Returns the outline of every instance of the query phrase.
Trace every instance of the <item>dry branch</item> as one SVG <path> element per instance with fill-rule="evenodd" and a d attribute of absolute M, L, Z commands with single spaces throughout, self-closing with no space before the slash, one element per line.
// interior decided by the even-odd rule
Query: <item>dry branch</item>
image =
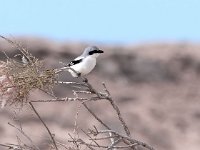
<path fill-rule="evenodd" d="M 130 131 L 121 113 L 119 108 L 116 103 L 113 99 L 109 91 L 104 83 L 102 83 L 103 87 L 103 92 L 96 90 L 90 83 L 87 78 L 83 77 L 78 77 L 82 80 L 80 82 L 62 81 L 58 81 L 57 75 L 70 69 L 76 73 L 75 71 L 69 67 L 64 67 L 56 69 L 46 69 L 41 66 L 41 61 L 40 61 L 29 53 L 27 49 L 23 48 L 20 44 L 2 36 L 0 36 L 2 38 L 9 42 L 13 46 L 17 48 L 21 53 L 28 60 L 27 64 L 20 63 L 13 60 L 9 58 L 6 63 L 0 63 L 0 97 L 4 97 L 8 99 L 4 94 L 10 94 L 7 92 L 9 88 L 15 88 L 17 95 L 11 102 L 14 103 L 18 102 L 22 104 L 28 103 L 43 125 L 47 131 L 50 137 L 53 144 L 53 149 L 59 150 L 57 144 L 65 148 L 65 149 L 69 148 L 71 150 L 81 150 L 81 146 L 86 146 L 89 150 L 104 149 L 112 150 L 119 149 L 132 149 L 136 150 L 137 146 L 141 146 L 150 150 L 154 150 L 154 148 L 147 144 L 143 142 L 137 140 L 131 137 Z M 79 136 L 78 125 L 77 121 L 78 119 L 78 110 L 75 117 L 75 124 L 74 133 L 78 135 L 74 137 L 69 133 L 70 138 L 71 139 L 67 141 L 74 146 L 72 147 L 57 141 L 45 122 L 35 108 L 32 102 L 46 102 L 73 102 L 73 100 L 77 102 L 85 108 L 92 116 L 96 120 L 103 126 L 103 129 L 98 129 L 94 124 L 94 129 L 88 129 L 88 132 L 82 130 L 81 134 L 85 134 L 88 138 L 89 142 L 84 140 Z M 112 127 L 107 125 L 95 112 L 88 107 L 87 102 L 94 103 L 99 100 L 102 101 L 107 101 L 112 108 L 115 112 L 122 127 L 126 135 L 119 134 L 117 131 L 112 130 Z M 53 94 L 52 90 L 55 85 L 60 85 L 63 84 L 73 87 L 76 86 L 76 90 L 72 91 L 75 97 L 66 97 L 62 98 L 57 96 Z M 12 125 L 31 142 L 32 146 L 28 146 L 25 144 L 17 144 L 19 145 L 11 144 L 0 144 L 0 146 L 6 147 L 11 149 L 34 150 L 40 150 L 33 142 L 29 136 L 20 129 Z M 38 89 L 48 94 L 52 99 L 45 100 L 41 99 L 29 101 L 28 96 L 32 89 Z M 108 142 L 111 144 L 104 145 L 100 143 L 104 141 Z M 7 83 L 8 86 L 3 86 L 2 82 L 3 83 Z M 85 96 L 81 96 L 83 93 Z"/>
<path fill-rule="evenodd" d="M 42 123 L 48 132 L 48 134 L 49 134 L 54 145 L 56 150 L 58 150 L 58 148 L 55 141 L 54 137 L 51 132 L 50 130 L 43 120 L 40 116 L 38 112 L 37 112 L 35 108 L 31 102 L 29 102 L 30 105 L 32 109 Z"/>

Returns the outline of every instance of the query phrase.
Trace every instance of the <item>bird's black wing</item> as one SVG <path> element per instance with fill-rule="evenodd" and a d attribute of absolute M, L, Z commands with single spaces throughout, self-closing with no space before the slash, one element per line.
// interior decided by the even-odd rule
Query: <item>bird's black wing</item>
<path fill-rule="evenodd" d="M 72 61 L 68 64 L 68 66 L 72 66 L 77 64 L 81 62 L 82 62 L 83 59 L 81 57 L 80 59 L 76 59 Z"/>

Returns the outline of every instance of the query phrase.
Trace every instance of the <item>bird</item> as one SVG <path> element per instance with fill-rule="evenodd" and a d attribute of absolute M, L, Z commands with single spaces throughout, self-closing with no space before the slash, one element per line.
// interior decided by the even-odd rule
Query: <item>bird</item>
<path fill-rule="evenodd" d="M 84 76 L 91 72 L 94 68 L 96 64 L 96 58 L 102 53 L 104 53 L 104 51 L 99 49 L 97 46 L 88 46 L 90 47 L 86 47 L 82 54 L 74 59 L 74 60 L 70 62 L 70 63 L 66 66 L 71 68 L 73 69 L 68 69 L 68 70 L 74 78 L 75 77 Z"/>

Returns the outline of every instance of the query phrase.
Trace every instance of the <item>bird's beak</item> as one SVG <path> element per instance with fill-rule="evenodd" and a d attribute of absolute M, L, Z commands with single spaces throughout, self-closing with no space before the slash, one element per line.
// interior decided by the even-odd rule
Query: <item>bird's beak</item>
<path fill-rule="evenodd" d="M 101 50 L 97 50 L 97 53 L 103 53 L 105 52 Z"/>

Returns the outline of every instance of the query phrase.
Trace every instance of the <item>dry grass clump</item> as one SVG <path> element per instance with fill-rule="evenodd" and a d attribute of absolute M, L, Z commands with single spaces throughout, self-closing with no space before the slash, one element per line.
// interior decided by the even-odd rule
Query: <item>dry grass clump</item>
<path fill-rule="evenodd" d="M 19 62 L 7 56 L 7 62 L 1 62 L 0 65 L 0 95 L 2 103 L 1 103 L 3 108 L 7 103 L 12 104 L 18 104 L 22 105 L 27 102 L 30 91 L 34 89 L 39 89 L 45 91 L 51 91 L 55 82 L 56 78 L 56 74 L 54 69 L 45 69 L 42 62 L 30 54 L 27 50 L 22 47 L 17 43 L 10 40 L 4 37 L 1 38 L 3 38 L 10 43 L 19 50 L 20 54 L 24 60 L 24 62 Z"/>

